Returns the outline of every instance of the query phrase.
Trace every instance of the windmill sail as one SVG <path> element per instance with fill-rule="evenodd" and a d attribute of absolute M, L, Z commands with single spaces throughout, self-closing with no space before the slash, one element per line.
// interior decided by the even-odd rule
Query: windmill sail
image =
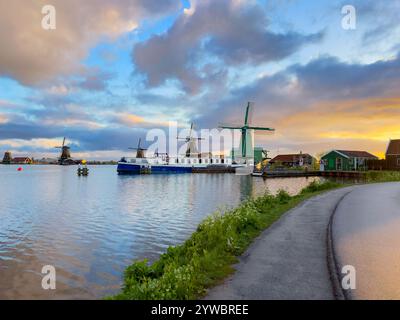
<path fill-rule="evenodd" d="M 240 157 L 245 159 L 250 158 L 254 158 L 254 131 L 276 131 L 272 128 L 266 127 L 253 126 L 249 125 L 249 117 L 251 109 L 251 104 L 252 103 L 248 102 L 245 113 L 244 126 L 230 125 L 221 125 L 220 128 L 229 129 L 234 129 L 241 130 L 241 138 L 239 148 L 239 153 Z M 234 151 L 232 156 L 235 157 Z"/>

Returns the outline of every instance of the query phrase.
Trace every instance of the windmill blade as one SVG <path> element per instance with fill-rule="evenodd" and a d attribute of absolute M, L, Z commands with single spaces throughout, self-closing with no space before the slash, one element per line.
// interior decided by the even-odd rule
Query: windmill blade
<path fill-rule="evenodd" d="M 239 129 L 237 130 L 242 129 L 245 127 L 235 126 L 219 126 L 219 128 L 226 129 Z"/>
<path fill-rule="evenodd" d="M 63 148 L 65 144 L 65 139 L 67 138 L 64 137 L 62 145 Z"/>
<path fill-rule="evenodd" d="M 249 101 L 246 108 L 245 119 L 245 126 L 249 125 L 248 124 L 248 119 L 250 106 L 250 102 Z"/>
<path fill-rule="evenodd" d="M 139 150 L 140 148 L 141 142 L 141 138 L 139 138 L 138 147 Z"/>
<path fill-rule="evenodd" d="M 146 148 L 142 148 L 132 147 L 127 148 L 130 150 L 149 150 Z"/>
<path fill-rule="evenodd" d="M 248 129 L 256 130 L 267 131 L 275 131 L 275 129 L 274 128 L 262 127 L 248 127 Z"/>
<path fill-rule="evenodd" d="M 194 125 L 192 121 L 189 133 L 189 136 L 187 137 L 187 141 L 190 141 L 192 136 L 193 126 Z"/>
<path fill-rule="evenodd" d="M 242 129 L 243 127 L 243 126 L 235 124 L 227 124 L 219 123 L 218 127 L 224 129 Z"/>

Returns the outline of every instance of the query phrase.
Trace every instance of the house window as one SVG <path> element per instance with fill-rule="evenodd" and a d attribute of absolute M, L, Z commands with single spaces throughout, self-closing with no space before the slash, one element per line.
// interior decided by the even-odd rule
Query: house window
<path fill-rule="evenodd" d="M 397 166 L 400 166 L 400 158 L 397 158 Z"/>

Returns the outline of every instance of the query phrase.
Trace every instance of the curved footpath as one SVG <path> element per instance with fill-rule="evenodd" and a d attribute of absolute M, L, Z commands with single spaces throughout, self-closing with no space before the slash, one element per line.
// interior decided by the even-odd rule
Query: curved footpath
<path fill-rule="evenodd" d="M 240 259 L 239 263 L 235 266 L 236 272 L 224 283 L 210 290 L 206 299 L 255 299 L 341 299 L 345 298 L 360 299 L 400 299 L 400 183 L 382 183 L 356 186 L 331 191 L 310 199 L 285 214 L 282 218 L 261 234 Z M 356 290 L 344 291 L 340 288 L 339 271 L 346 265 L 354 266 L 356 271 Z"/>
<path fill-rule="evenodd" d="M 345 291 L 347 298 L 356 299 L 400 299 L 400 183 L 384 183 L 367 185 L 356 188 L 341 201 L 334 216 L 332 226 L 332 236 L 338 271 L 344 266 L 349 264 L 355 268 L 356 290 Z"/>
<path fill-rule="evenodd" d="M 260 299 L 335 299 L 334 293 L 327 261 L 327 229 L 329 221 L 339 202 L 356 187 L 349 187 L 325 193 L 310 199 L 284 214 L 280 219 L 261 234 L 240 259 L 239 263 L 235 266 L 236 272 L 222 284 L 210 290 L 206 298 L 212 300 L 217 299 L 226 300 L 230 299 L 234 300 L 245 299 L 255 300 Z"/>

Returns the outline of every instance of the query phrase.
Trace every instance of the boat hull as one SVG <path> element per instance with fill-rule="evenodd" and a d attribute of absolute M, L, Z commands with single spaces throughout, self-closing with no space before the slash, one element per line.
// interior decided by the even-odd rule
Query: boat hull
<path fill-rule="evenodd" d="M 193 173 L 193 167 L 185 166 L 163 165 L 154 165 L 144 166 L 139 164 L 127 163 L 118 163 L 117 172 L 120 174 L 140 174 L 147 170 L 150 171 L 145 173 Z"/>

